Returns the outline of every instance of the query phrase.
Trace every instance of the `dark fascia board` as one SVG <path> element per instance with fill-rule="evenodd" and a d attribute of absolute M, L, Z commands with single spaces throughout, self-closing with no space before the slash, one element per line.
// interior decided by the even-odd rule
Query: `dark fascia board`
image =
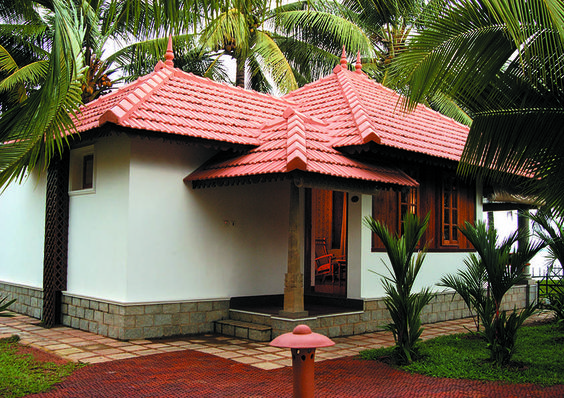
<path fill-rule="evenodd" d="M 353 192 L 359 194 L 374 195 L 383 190 L 390 190 L 401 191 L 405 187 L 395 184 L 391 184 L 337 177 L 299 171 L 294 171 L 289 173 L 269 174 L 227 178 L 198 181 L 192 181 L 192 188 L 197 189 L 226 186 L 273 182 L 278 181 L 290 180 L 298 187 L 337 191 Z"/>
<path fill-rule="evenodd" d="M 367 161 L 371 162 L 376 160 L 380 162 L 384 160 L 395 164 L 399 161 L 405 161 L 417 164 L 429 165 L 452 170 L 456 170 L 459 162 L 444 158 L 432 156 L 424 154 L 392 147 L 380 145 L 372 142 L 366 144 L 357 146 L 340 147 L 335 149 L 339 150 L 358 160 Z"/>
<path fill-rule="evenodd" d="M 182 143 L 201 146 L 221 151 L 245 152 L 257 146 L 251 146 L 211 140 L 167 133 L 144 130 L 140 130 L 116 125 L 112 123 L 107 123 L 100 127 L 72 135 L 69 139 L 72 148 L 75 146 L 83 146 L 85 142 L 91 143 L 98 138 L 109 136 L 113 134 L 125 134 L 131 137 L 139 137 L 143 139 L 156 140 L 160 140 L 163 142 L 169 142 Z"/>

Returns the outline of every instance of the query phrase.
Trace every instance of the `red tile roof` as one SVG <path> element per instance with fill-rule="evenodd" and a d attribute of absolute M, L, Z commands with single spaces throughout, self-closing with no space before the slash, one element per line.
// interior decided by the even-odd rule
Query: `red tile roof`
<path fill-rule="evenodd" d="M 265 122 L 281 114 L 288 105 L 287 101 L 260 93 L 248 91 L 187 73 L 160 62 L 153 72 L 131 83 L 82 107 L 76 126 L 79 132 L 98 127 L 110 122 L 120 126 L 141 130 L 146 130 L 245 145 L 258 145 L 259 128 Z"/>
<path fill-rule="evenodd" d="M 402 100 L 399 94 L 370 79 L 357 69 L 356 73 L 337 65 L 333 74 L 290 93 L 283 98 L 300 103 L 299 111 L 319 118 L 329 123 L 335 131 L 335 138 L 332 143 L 335 148 L 349 146 L 363 145 L 371 141 L 381 145 L 443 158 L 459 161 L 469 131 L 468 127 L 422 105 L 418 105 L 413 112 L 407 113 L 402 110 Z"/>
<path fill-rule="evenodd" d="M 207 164 L 186 177 L 185 181 L 205 180 L 269 174 L 287 173 L 296 170 L 318 174 L 404 186 L 417 187 L 418 183 L 404 173 L 394 168 L 365 164 L 347 157 L 338 151 L 332 148 L 330 144 L 331 134 L 327 123 L 295 111 L 292 107 L 288 107 L 281 117 L 275 119 L 263 126 L 262 131 L 262 144 L 258 147 L 241 156 L 223 162 Z"/>
<path fill-rule="evenodd" d="M 406 186 L 417 186 L 416 182 L 398 169 L 359 162 L 338 151 L 340 147 L 364 145 L 369 142 L 456 161 L 460 158 L 469 128 L 423 106 L 408 114 L 401 112 L 400 95 L 371 80 L 361 72 L 358 58 L 355 72 L 348 71 L 344 57 L 332 74 L 280 98 L 242 89 L 195 76 L 174 68 L 172 51 L 168 49 L 165 62 L 159 62 L 152 73 L 82 107 L 76 123 L 78 131 L 82 132 L 110 123 L 128 128 L 204 139 L 253 147 L 240 156 L 204 165 L 185 179 L 189 181 L 285 173 L 297 170 L 310 173 Z"/>

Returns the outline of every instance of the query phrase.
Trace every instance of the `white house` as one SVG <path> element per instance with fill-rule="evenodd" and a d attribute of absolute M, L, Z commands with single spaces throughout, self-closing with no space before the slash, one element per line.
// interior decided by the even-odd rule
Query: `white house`
<path fill-rule="evenodd" d="M 426 237 L 431 247 L 419 281 L 420 286 L 433 286 L 444 274 L 460 268 L 471 247 L 455 226 L 482 217 L 481 186 L 456 180 L 455 171 L 469 128 L 420 105 L 411 114 L 402 113 L 399 95 L 366 77 L 358 60 L 352 72 L 344 56 L 332 74 L 280 98 L 225 85 L 175 69 L 171 50 L 154 72 L 83 107 L 65 159 L 55 162 L 46 174 L 33 173 L 20 185 L 11 185 L 0 197 L 0 293 L 17 299 L 15 310 L 44 320 L 48 326 L 59 323 L 121 339 L 145 338 L 216 331 L 262 339 L 291 330 L 298 321 L 330 336 L 357 334 L 379 329 L 389 321 L 378 273 L 385 273 L 386 254 L 377 238 L 362 224 L 366 215 L 385 220 L 392 229 L 399 230 L 404 212 L 432 215 Z M 450 293 L 439 293 L 423 314 L 425 323 L 468 316 L 464 304 Z M 517 288 L 509 300 L 521 306 L 526 290 Z M 240 323 L 237 329 L 231 319 L 262 325 L 257 327 Z"/>

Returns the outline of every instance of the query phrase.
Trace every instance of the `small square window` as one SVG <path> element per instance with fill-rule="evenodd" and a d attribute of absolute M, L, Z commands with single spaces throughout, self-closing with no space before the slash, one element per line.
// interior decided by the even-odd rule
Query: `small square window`
<path fill-rule="evenodd" d="M 70 162 L 69 189 L 69 194 L 76 194 L 95 193 L 95 157 L 93 145 L 88 147 L 80 148 L 71 151 Z"/>

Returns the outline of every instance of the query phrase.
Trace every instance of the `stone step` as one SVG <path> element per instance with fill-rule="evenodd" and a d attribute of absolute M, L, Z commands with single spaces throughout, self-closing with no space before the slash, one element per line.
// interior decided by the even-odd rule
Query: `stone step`
<path fill-rule="evenodd" d="M 267 314 L 263 314 L 245 310 L 229 309 L 229 319 L 255 324 L 271 326 L 272 322 L 271 315 Z"/>
<path fill-rule="evenodd" d="M 264 342 L 272 340 L 272 327 L 265 325 L 230 319 L 223 320 L 214 321 L 214 325 L 215 333 L 242 338 L 254 341 L 259 341 Z"/>

